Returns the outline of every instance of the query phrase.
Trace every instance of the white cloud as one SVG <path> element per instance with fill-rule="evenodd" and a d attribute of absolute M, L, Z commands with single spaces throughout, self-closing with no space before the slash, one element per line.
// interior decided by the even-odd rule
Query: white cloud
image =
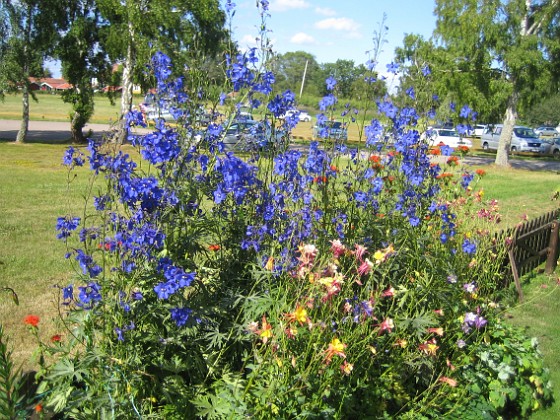
<path fill-rule="evenodd" d="M 292 9 L 302 9 L 310 7 L 310 4 L 304 0 L 275 0 L 270 3 L 270 11 L 284 11 Z"/>
<path fill-rule="evenodd" d="M 332 30 L 346 32 L 349 38 L 361 38 L 362 36 L 358 29 L 362 26 L 352 19 L 348 18 L 340 17 L 342 18 L 329 18 L 319 21 L 315 23 L 315 27 L 319 29 L 328 30 Z"/>
<path fill-rule="evenodd" d="M 253 35 L 247 34 L 240 38 L 238 42 L 240 51 L 243 52 L 247 52 L 249 49 L 254 48 L 261 49 L 261 39 Z M 277 40 L 275 38 L 271 38 L 267 40 L 270 48 L 275 46 Z"/>
<path fill-rule="evenodd" d="M 296 44 L 315 44 L 316 42 L 314 38 L 310 35 L 307 34 L 303 32 L 299 32 L 291 37 L 290 42 Z"/>
<path fill-rule="evenodd" d="M 332 9 L 327 7 L 325 8 L 320 7 L 316 7 L 315 10 L 316 13 L 319 14 L 326 16 L 332 16 L 336 15 L 336 11 Z"/>
<path fill-rule="evenodd" d="M 255 47 L 259 47 L 259 40 L 253 35 L 244 35 L 239 41 L 239 46 L 242 51 L 245 51 L 251 48 Z"/>

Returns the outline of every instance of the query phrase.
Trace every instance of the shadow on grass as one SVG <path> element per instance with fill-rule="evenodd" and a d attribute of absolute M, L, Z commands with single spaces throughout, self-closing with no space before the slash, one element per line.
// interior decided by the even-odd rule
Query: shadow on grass
<path fill-rule="evenodd" d="M 49 144 L 53 145 L 60 144 L 72 144 L 73 142 L 72 138 L 68 130 L 29 130 L 24 143 L 33 144 Z M 5 131 L 3 130 L 0 134 L 0 143 L 15 143 L 18 131 L 16 130 L 9 130 Z M 91 138 L 99 138 L 105 133 L 99 132 L 91 134 Z"/>

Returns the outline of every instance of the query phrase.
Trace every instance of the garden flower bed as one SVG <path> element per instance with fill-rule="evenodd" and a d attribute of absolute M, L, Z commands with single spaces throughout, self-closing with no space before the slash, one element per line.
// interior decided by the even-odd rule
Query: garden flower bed
<path fill-rule="evenodd" d="M 481 226 L 497 221 L 497 209 L 470 186 L 480 174 L 463 171 L 454 158 L 433 164 L 427 144 L 421 140 L 420 115 L 412 108 L 398 109 L 387 97 L 376 101 L 379 118 L 365 123 L 363 147 L 351 147 L 339 141 L 311 142 L 305 151 L 291 149 L 289 133 L 278 140 L 275 131 L 289 132 L 297 122 L 289 118 L 276 121 L 296 104 L 292 92 L 275 93 L 274 79 L 256 50 L 228 58 L 230 86 L 264 115 L 259 146 L 245 153 L 224 152 L 221 140 L 226 127 L 214 120 L 203 133 L 193 133 L 187 110 L 198 109 L 201 91 L 188 92 L 184 78 L 174 78 L 170 58 L 157 53 L 151 63 L 160 96 L 185 111 L 183 122 L 172 128 L 159 122 L 151 134 L 135 134 L 135 127 L 144 124 L 139 113 L 128 115 L 129 139 L 143 158 L 134 160 L 113 143 L 90 141 L 86 151 L 70 147 L 63 159 L 70 170 L 89 163 L 93 183 L 82 214 L 61 216 L 57 224 L 58 238 L 67 244 L 67 256 L 79 275 L 60 291 L 62 312 L 59 339 L 40 345 L 41 365 L 38 395 L 45 408 L 71 416 L 190 418 L 272 418 L 313 417 L 324 418 L 429 417 L 482 418 L 525 416 L 551 400 L 551 389 L 535 343 L 501 321 L 495 291 L 502 283 L 503 246 L 494 243 L 486 228 L 472 229 L 472 218 Z M 320 103 L 319 123 L 337 113 L 352 123 L 357 111 L 338 104 L 335 79 L 327 79 L 328 93 Z M 466 104 L 459 112 L 466 123 L 473 114 Z M 452 149 L 441 147 L 437 153 L 450 156 Z M 395 141 L 383 143 L 388 129 Z M 30 322 L 33 332 L 41 326 Z"/>

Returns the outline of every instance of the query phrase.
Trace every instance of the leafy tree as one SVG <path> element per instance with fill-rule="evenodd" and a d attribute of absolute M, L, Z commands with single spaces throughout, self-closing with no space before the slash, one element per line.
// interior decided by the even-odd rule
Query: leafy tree
<path fill-rule="evenodd" d="M 543 125 L 550 125 L 555 126 L 560 124 L 560 94 L 557 94 L 546 99 L 536 104 L 523 115 L 523 120 L 534 126 Z"/>
<path fill-rule="evenodd" d="M 1 0 L 2 10 L 8 19 L 4 23 L 8 28 L 8 37 L 5 43 L 5 50 L 0 65 L 0 90 L 8 92 L 22 91 L 22 119 L 16 142 L 23 143 L 27 135 L 29 123 L 29 97 L 36 98 L 30 90 L 30 76 L 43 75 L 42 64 L 44 59 L 51 50 L 57 35 L 57 27 L 60 17 L 64 15 L 61 2 L 56 0 L 19 0 L 15 1 Z"/>
<path fill-rule="evenodd" d="M 489 103 L 500 105 L 499 109 L 503 114 L 504 125 L 496 158 L 496 165 L 509 166 L 509 152 L 513 128 L 516 123 L 519 110 L 526 109 L 538 99 L 552 92 L 552 80 L 556 71 L 551 58 L 557 59 L 559 55 L 558 38 L 550 39 L 551 34 L 558 34 L 558 20 L 560 13 L 558 0 L 533 1 L 529 0 L 437 0 L 435 12 L 437 16 L 437 23 L 434 35 L 435 41 L 440 43 L 457 64 L 449 67 L 452 72 L 457 69 L 468 77 L 448 78 L 446 80 L 459 80 L 460 84 L 450 85 L 450 90 L 457 92 L 466 85 L 469 89 L 488 97 L 499 95 Z"/>
<path fill-rule="evenodd" d="M 224 27 L 225 17 L 218 0 L 96 0 L 104 22 L 102 43 L 112 60 L 122 62 L 122 84 L 121 115 L 125 114 L 132 108 L 132 89 L 133 81 L 146 87 L 150 85 L 150 79 L 145 69 L 153 52 L 160 50 L 168 54 L 180 68 L 187 63 L 189 57 L 194 57 L 194 50 L 213 51 L 220 45 L 220 41 L 225 35 Z M 121 132 L 120 140 L 124 139 Z"/>
<path fill-rule="evenodd" d="M 91 81 L 94 77 L 102 81 L 109 73 L 109 66 L 106 56 L 100 47 L 99 29 L 100 25 L 100 17 L 95 0 L 71 0 L 68 5 L 66 17 L 68 18 L 67 25 L 57 47 L 57 55 L 62 63 L 62 74 L 72 88 L 64 91 L 62 97 L 65 102 L 72 104 L 71 123 L 72 138 L 74 142 L 85 142 L 83 128 L 94 112 L 94 93 Z"/>
<path fill-rule="evenodd" d="M 370 70 L 361 63 L 356 69 L 357 79 L 351 84 L 350 96 L 359 100 L 367 100 L 371 101 L 375 98 L 379 98 L 385 96 L 387 93 L 387 86 L 384 80 L 379 77 L 378 73 L 374 69 Z"/>
<path fill-rule="evenodd" d="M 294 52 L 288 52 L 277 56 L 274 61 L 274 68 L 277 80 L 276 82 L 277 88 L 283 91 L 289 89 L 295 93 L 300 91 L 304 73 L 305 71 L 305 77 L 304 92 L 313 95 L 319 95 L 322 90 L 322 86 L 324 83 L 323 73 L 315 58 L 312 54 L 302 51 L 296 51 Z"/>
<path fill-rule="evenodd" d="M 338 59 L 335 63 L 326 63 L 322 65 L 324 73 L 327 77 L 332 76 L 337 82 L 338 94 L 344 98 L 350 98 L 352 95 L 352 85 L 358 80 L 360 76 L 365 70 L 355 66 L 354 60 Z M 326 94 L 326 85 L 321 93 Z"/>

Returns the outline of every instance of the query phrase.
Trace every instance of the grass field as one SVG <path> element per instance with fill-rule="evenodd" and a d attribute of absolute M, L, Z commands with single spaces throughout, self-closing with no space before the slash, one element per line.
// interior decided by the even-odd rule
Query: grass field
<path fill-rule="evenodd" d="M 59 94 L 40 93 L 37 96 L 38 102 L 30 100 L 30 119 L 38 121 L 71 121 L 69 116 L 71 109 L 71 105 L 64 102 Z M 116 102 L 113 105 L 106 96 L 99 95 L 95 97 L 95 107 L 94 114 L 89 123 L 111 124 L 119 118 L 120 110 L 120 98 L 116 98 Z M 20 120 L 22 115 L 21 95 L 17 94 L 5 95 L 4 102 L 0 101 L 0 119 L 15 119 Z M 133 104 L 138 104 L 143 99 L 135 95 Z"/>
<path fill-rule="evenodd" d="M 41 316 L 40 335 L 45 341 L 58 332 L 50 321 L 57 314 L 56 295 L 56 285 L 67 285 L 72 279 L 72 261 L 63 259 L 66 250 L 63 244 L 55 238 L 56 217 L 67 214 L 81 215 L 82 195 L 88 185 L 88 171 L 83 169 L 72 182 L 72 188 L 67 188 L 67 171 L 60 163 L 66 145 L 30 144 L 19 145 L 9 142 L 0 142 L 0 261 L 0 287 L 10 287 L 16 291 L 20 300 L 20 306 L 11 305 L 8 294 L 0 295 L 0 319 L 11 339 L 16 360 L 27 369 L 34 367 L 33 354 L 35 343 L 22 322 L 23 317 L 28 314 Z M 558 202 L 551 200 L 554 191 L 560 189 L 560 176 L 551 172 L 533 172 L 486 167 L 487 174 L 475 188 L 484 188 L 487 198 L 496 197 L 500 203 L 504 227 L 514 225 L 525 215 L 531 218 L 558 207 Z M 528 334 L 540 337 L 546 360 L 554 375 L 556 398 L 560 400 L 560 367 L 557 355 L 560 351 L 560 324 L 556 322 L 559 311 L 560 291 L 557 274 L 553 277 L 539 275 L 526 282 L 527 301 L 510 309 L 511 322 L 527 328 Z M 536 418 L 560 418 L 560 405 L 558 402 L 545 416 Z"/>

